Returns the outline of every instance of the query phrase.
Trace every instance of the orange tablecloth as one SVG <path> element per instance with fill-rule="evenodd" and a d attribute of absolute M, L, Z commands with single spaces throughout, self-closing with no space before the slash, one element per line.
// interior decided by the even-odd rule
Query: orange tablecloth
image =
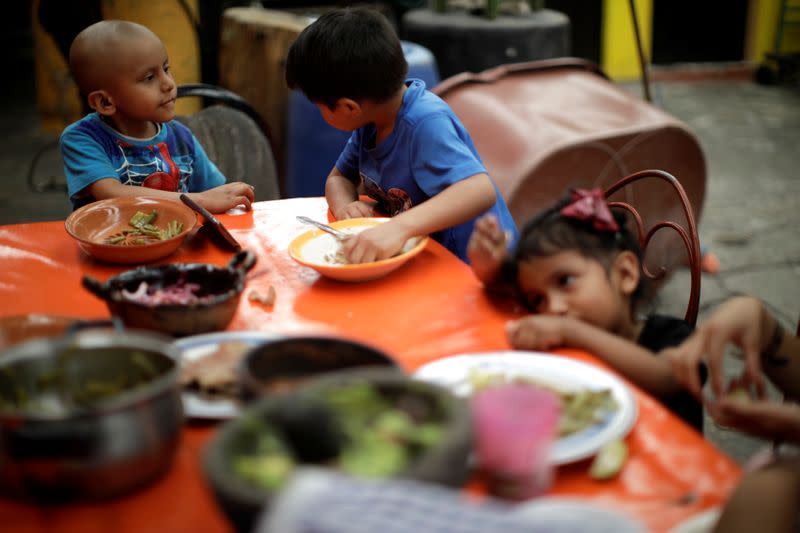
<path fill-rule="evenodd" d="M 323 221 L 327 213 L 324 198 L 309 198 L 256 203 L 251 213 L 219 217 L 239 241 L 258 255 L 258 263 L 248 276 L 248 289 L 276 288 L 278 298 L 272 309 L 243 297 L 230 330 L 265 330 L 286 333 L 335 333 L 370 343 L 392 354 L 408 372 L 433 359 L 458 353 L 509 349 L 502 326 L 514 313 L 491 303 L 468 267 L 435 242 L 406 265 L 385 278 L 362 284 L 348 284 L 321 279 L 315 271 L 294 263 L 285 252 L 291 239 L 309 228 L 294 220 L 300 213 Z M 723 502 L 741 473 L 736 464 L 645 393 L 635 389 L 640 415 L 628 438 L 630 457 L 619 477 L 609 482 L 594 482 L 586 475 L 587 461 L 559 468 L 551 494 L 586 497 L 628 512 L 655 531 L 665 531 L 691 515 Z M 3 531 L 50 532 L 230 531 L 229 526 L 216 506 L 200 471 L 200 455 L 215 426 L 186 425 L 175 464 L 163 479 L 131 495 L 110 502 L 41 507 L 0 499 L 0 527 Z M 129 267 L 96 263 L 85 255 L 65 232 L 62 222 L 0 226 L 0 317 L 28 313 L 48 313 L 88 318 L 109 317 L 104 303 L 82 288 L 80 278 L 86 273 L 102 281 Z M 197 233 L 166 261 L 226 264 L 231 256 Z M 564 351 L 562 355 L 604 365 L 589 354 Z"/>

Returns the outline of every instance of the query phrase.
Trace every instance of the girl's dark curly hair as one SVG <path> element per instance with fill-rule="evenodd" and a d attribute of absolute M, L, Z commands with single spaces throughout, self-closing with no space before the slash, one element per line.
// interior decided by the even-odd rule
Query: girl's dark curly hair
<path fill-rule="evenodd" d="M 568 194 L 527 222 L 522 230 L 516 247 L 503 267 L 503 275 L 506 282 L 517 285 L 518 263 L 534 258 L 551 256 L 564 251 L 575 251 L 587 258 L 597 260 L 608 270 L 619 253 L 629 251 L 635 254 L 641 266 L 643 259 L 643 255 L 638 240 L 627 228 L 627 217 L 624 211 L 615 210 L 613 215 L 620 229 L 616 231 L 600 231 L 595 229 L 591 220 L 579 220 L 561 215 L 561 209 L 573 202 L 573 198 Z M 631 296 L 631 303 L 633 310 L 645 294 L 646 278 L 641 275 L 639 285 Z"/>

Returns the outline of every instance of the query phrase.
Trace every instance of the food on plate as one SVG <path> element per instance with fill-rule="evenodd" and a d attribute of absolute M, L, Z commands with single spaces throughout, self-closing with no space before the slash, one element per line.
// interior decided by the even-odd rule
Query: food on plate
<path fill-rule="evenodd" d="M 334 248 L 329 250 L 322 256 L 325 263 L 333 265 L 346 265 L 351 263 L 344 254 L 343 245 L 345 238 L 334 238 L 332 241 Z M 340 229 L 339 231 L 349 236 L 351 236 L 361 232 L 369 228 L 368 226 L 363 226 L 361 227 L 356 227 Z"/>
<path fill-rule="evenodd" d="M 248 295 L 248 299 L 262 304 L 266 306 L 273 306 L 275 302 L 276 296 L 276 292 L 274 286 L 270 285 L 267 290 L 265 294 L 261 292 L 254 289 L 251 290 Z"/>
<path fill-rule="evenodd" d="M 324 257 L 324 261 L 329 264 L 336 265 L 345 265 L 350 264 L 349 260 L 345 256 L 343 248 L 342 243 L 337 241 L 335 250 L 325 253 Z"/>
<path fill-rule="evenodd" d="M 600 480 L 605 480 L 610 479 L 617 475 L 623 467 L 628 455 L 628 448 L 626 443 L 618 438 L 607 443 L 599 450 L 592 463 L 589 470 L 589 474 L 593 479 Z"/>
<path fill-rule="evenodd" d="M 260 488 L 271 490 L 278 488 L 289 475 L 296 463 L 314 463 L 332 466 L 350 475 L 374 478 L 388 477 L 399 473 L 420 453 L 441 441 L 444 429 L 441 423 L 429 420 L 418 420 L 414 409 L 419 407 L 412 396 L 390 400 L 369 384 L 358 383 L 292 399 L 269 420 L 254 418 L 248 421 L 248 432 L 254 437 L 252 449 L 233 457 L 233 470 L 240 478 Z"/>
<path fill-rule="evenodd" d="M 335 238 L 326 234 L 318 238 L 325 239 L 326 248 L 322 256 L 323 263 L 331 265 L 347 265 L 351 263 L 345 256 L 343 248 L 344 239 Z M 403 247 L 393 257 L 407 252 L 414 248 L 419 241 L 419 239 L 415 237 L 407 240 Z M 340 229 L 339 231 L 348 235 L 354 235 L 375 226 L 359 226 Z"/>
<path fill-rule="evenodd" d="M 473 391 L 493 386 L 516 383 L 525 384 L 550 391 L 558 397 L 561 403 L 561 415 L 559 423 L 559 436 L 564 437 L 585 429 L 605 419 L 608 415 L 617 411 L 619 407 L 610 389 L 604 389 L 594 390 L 586 388 L 569 390 L 561 389 L 551 384 L 526 376 L 516 376 L 498 372 L 487 372 L 472 368 L 469 373 L 468 380 Z"/>
<path fill-rule="evenodd" d="M 105 244 L 111 244 L 124 246 L 133 245 L 142 245 L 172 238 L 180 234 L 183 230 L 183 224 L 177 220 L 173 220 L 167 223 L 165 228 L 160 228 L 154 224 L 158 216 L 157 210 L 154 210 L 148 214 L 141 211 L 136 212 L 129 221 L 130 229 L 124 229 L 105 238 Z"/>
<path fill-rule="evenodd" d="M 217 348 L 213 353 L 186 363 L 181 369 L 180 382 L 184 388 L 195 391 L 206 396 L 238 396 L 239 389 L 236 371 L 242 358 L 252 344 L 241 341 L 227 341 L 219 344 Z"/>

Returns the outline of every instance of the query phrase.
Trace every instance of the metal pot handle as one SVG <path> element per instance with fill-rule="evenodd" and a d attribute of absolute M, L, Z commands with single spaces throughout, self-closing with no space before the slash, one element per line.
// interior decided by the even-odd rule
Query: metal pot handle
<path fill-rule="evenodd" d="M 107 285 L 101 283 L 92 277 L 85 274 L 82 279 L 82 285 L 88 290 L 101 299 L 106 300 L 111 300 L 111 292 Z"/>
<path fill-rule="evenodd" d="M 238 271 L 239 275 L 243 277 L 246 273 L 252 269 L 256 262 L 257 258 L 253 252 L 249 250 L 242 250 L 235 255 L 229 262 L 228 267 L 232 270 Z"/>

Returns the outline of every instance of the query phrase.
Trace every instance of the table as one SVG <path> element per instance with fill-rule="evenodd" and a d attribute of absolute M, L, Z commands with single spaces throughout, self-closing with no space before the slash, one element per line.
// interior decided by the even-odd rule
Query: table
<path fill-rule="evenodd" d="M 295 220 L 295 214 L 325 220 L 326 206 L 323 198 L 302 198 L 255 203 L 252 212 L 218 217 L 244 247 L 255 251 L 259 261 L 248 277 L 247 288 L 263 291 L 273 284 L 278 294 L 273 308 L 243 298 L 229 329 L 274 331 L 289 334 L 316 333 L 341 335 L 374 345 L 395 357 L 407 372 L 437 358 L 458 353 L 509 349 L 503 330 L 504 322 L 517 315 L 513 306 L 491 301 L 468 267 L 433 240 L 420 255 L 385 278 L 364 284 L 348 284 L 320 278 L 316 272 L 295 263 L 286 252 L 290 240 L 309 228 Z M 551 494 L 588 498 L 630 513 L 654 531 L 666 531 L 688 517 L 723 502 L 741 475 L 738 465 L 645 393 L 633 387 L 639 408 L 639 419 L 628 437 L 630 457 L 619 477 L 607 482 L 592 481 L 587 475 L 587 461 L 560 467 Z M 0 527 L 3 531 L 36 532 L 137 532 L 145 531 L 228 532 L 230 527 L 215 504 L 200 467 L 201 452 L 216 426 L 186 424 L 174 466 L 161 480 L 133 494 L 107 502 L 44 507 L 0 499 Z M 108 318 L 106 304 L 81 287 L 80 278 L 86 273 L 102 281 L 130 267 L 97 263 L 81 252 L 59 221 L 0 227 L 0 317 L 41 312 L 85 318 Z M 197 233 L 164 262 L 207 262 L 223 266 L 232 255 Z M 564 350 L 559 354 L 603 366 L 602 362 L 588 353 Z"/>

